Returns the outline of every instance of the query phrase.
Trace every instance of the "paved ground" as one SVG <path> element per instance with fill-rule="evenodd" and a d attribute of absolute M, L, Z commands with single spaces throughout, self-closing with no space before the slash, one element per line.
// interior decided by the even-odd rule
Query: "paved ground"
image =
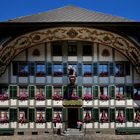
<path fill-rule="evenodd" d="M 140 135 L 118 135 L 102 134 L 89 135 L 83 136 L 63 136 L 53 135 L 53 136 L 46 134 L 46 135 L 44 134 L 42 135 L 31 135 L 15 136 L 0 136 L 0 140 L 140 140 Z"/>

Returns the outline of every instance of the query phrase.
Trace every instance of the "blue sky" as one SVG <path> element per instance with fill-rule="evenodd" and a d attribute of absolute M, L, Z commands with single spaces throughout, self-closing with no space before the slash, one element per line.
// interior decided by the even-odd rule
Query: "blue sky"
<path fill-rule="evenodd" d="M 113 15 L 118 16 L 124 17 L 128 19 L 137 20 L 135 21 L 140 21 L 140 0 L 1 0 L 0 3 L 0 21 L 4 21 L 10 19 L 23 16 L 35 14 L 42 12 L 48 11 L 49 10 L 54 9 L 68 5 L 73 5 L 91 10 L 104 13 Z"/>

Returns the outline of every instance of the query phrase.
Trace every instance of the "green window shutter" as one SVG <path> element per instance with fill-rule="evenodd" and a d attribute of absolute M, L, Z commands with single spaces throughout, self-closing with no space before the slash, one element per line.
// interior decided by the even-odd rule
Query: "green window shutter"
<path fill-rule="evenodd" d="M 98 76 L 98 63 L 93 63 L 93 74 L 94 76 Z"/>
<path fill-rule="evenodd" d="M 46 86 L 46 97 L 47 99 L 51 99 L 52 97 L 52 86 Z"/>
<path fill-rule="evenodd" d="M 109 70 L 110 76 L 113 76 L 114 74 L 114 63 L 109 63 Z"/>
<path fill-rule="evenodd" d="M 65 108 L 63 108 L 63 122 L 66 122 L 67 120 L 67 109 Z"/>
<path fill-rule="evenodd" d="M 17 98 L 18 87 L 16 86 L 10 86 L 10 98 L 15 99 Z"/>
<path fill-rule="evenodd" d="M 125 95 L 127 99 L 131 99 L 133 95 L 131 94 L 133 94 L 132 91 L 132 86 L 127 85 L 126 87 L 125 85 Z"/>
<path fill-rule="evenodd" d="M 35 75 L 35 63 L 31 62 L 30 65 L 30 75 L 33 76 Z"/>
<path fill-rule="evenodd" d="M 130 117 L 130 121 L 134 121 L 134 110 L 132 109 L 130 109 L 129 112 Z"/>
<path fill-rule="evenodd" d="M 29 98 L 32 99 L 35 97 L 35 87 L 33 86 L 29 86 Z"/>
<path fill-rule="evenodd" d="M 78 86 L 78 94 L 79 98 L 82 98 L 82 86 Z"/>
<path fill-rule="evenodd" d="M 29 109 L 29 122 L 34 122 L 35 120 L 35 109 Z"/>
<path fill-rule="evenodd" d="M 63 63 L 63 71 L 64 75 L 67 75 L 67 63 Z"/>
<path fill-rule="evenodd" d="M 68 87 L 67 86 L 63 86 L 63 98 L 66 99 L 67 99 L 68 93 Z"/>
<path fill-rule="evenodd" d="M 125 62 L 125 75 L 130 75 L 130 62 Z"/>
<path fill-rule="evenodd" d="M 93 116 L 92 114 L 93 117 L 93 119 L 95 122 L 99 122 L 99 109 L 95 108 L 94 108 L 92 112 L 93 112 Z"/>
<path fill-rule="evenodd" d="M 115 97 L 115 87 L 116 86 L 113 85 L 109 86 L 109 94 L 112 99 L 116 98 Z"/>
<path fill-rule="evenodd" d="M 47 63 L 47 75 L 51 76 L 52 74 L 52 63 Z"/>
<path fill-rule="evenodd" d="M 134 120 L 133 111 L 133 109 L 127 108 L 126 111 L 126 117 L 127 121 L 131 122 L 132 121 Z"/>
<path fill-rule="evenodd" d="M 83 108 L 80 108 L 80 112 L 78 113 L 80 113 L 79 118 L 79 120 L 83 121 Z"/>
<path fill-rule="evenodd" d="M 98 98 L 99 88 L 99 86 L 94 86 L 93 89 L 93 96 L 96 100 Z"/>
<path fill-rule="evenodd" d="M 78 63 L 78 76 L 82 76 L 82 64 L 80 63 Z"/>
<path fill-rule="evenodd" d="M 115 109 L 110 109 L 110 120 L 111 122 L 115 122 Z"/>
<path fill-rule="evenodd" d="M 17 121 L 17 109 L 10 109 L 10 122 L 14 122 Z"/>
<path fill-rule="evenodd" d="M 46 109 L 46 120 L 47 122 L 51 122 L 52 120 L 52 109 Z"/>

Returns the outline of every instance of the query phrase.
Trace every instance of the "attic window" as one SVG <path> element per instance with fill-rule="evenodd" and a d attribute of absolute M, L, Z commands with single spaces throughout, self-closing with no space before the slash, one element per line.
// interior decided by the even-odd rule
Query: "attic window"
<path fill-rule="evenodd" d="M 38 49 L 34 49 L 32 55 L 35 56 L 40 56 L 40 51 Z"/>
<path fill-rule="evenodd" d="M 102 56 L 106 57 L 110 56 L 110 54 L 108 50 L 106 49 L 105 48 L 102 52 Z"/>

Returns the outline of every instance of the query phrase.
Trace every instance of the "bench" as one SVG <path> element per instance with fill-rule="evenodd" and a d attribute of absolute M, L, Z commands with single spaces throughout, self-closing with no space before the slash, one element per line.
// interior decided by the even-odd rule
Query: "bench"
<path fill-rule="evenodd" d="M 14 128 L 0 128 L 0 135 L 14 135 Z"/>
<path fill-rule="evenodd" d="M 116 128 L 115 130 L 115 134 L 140 134 L 140 127 L 119 127 L 121 128 Z"/>

